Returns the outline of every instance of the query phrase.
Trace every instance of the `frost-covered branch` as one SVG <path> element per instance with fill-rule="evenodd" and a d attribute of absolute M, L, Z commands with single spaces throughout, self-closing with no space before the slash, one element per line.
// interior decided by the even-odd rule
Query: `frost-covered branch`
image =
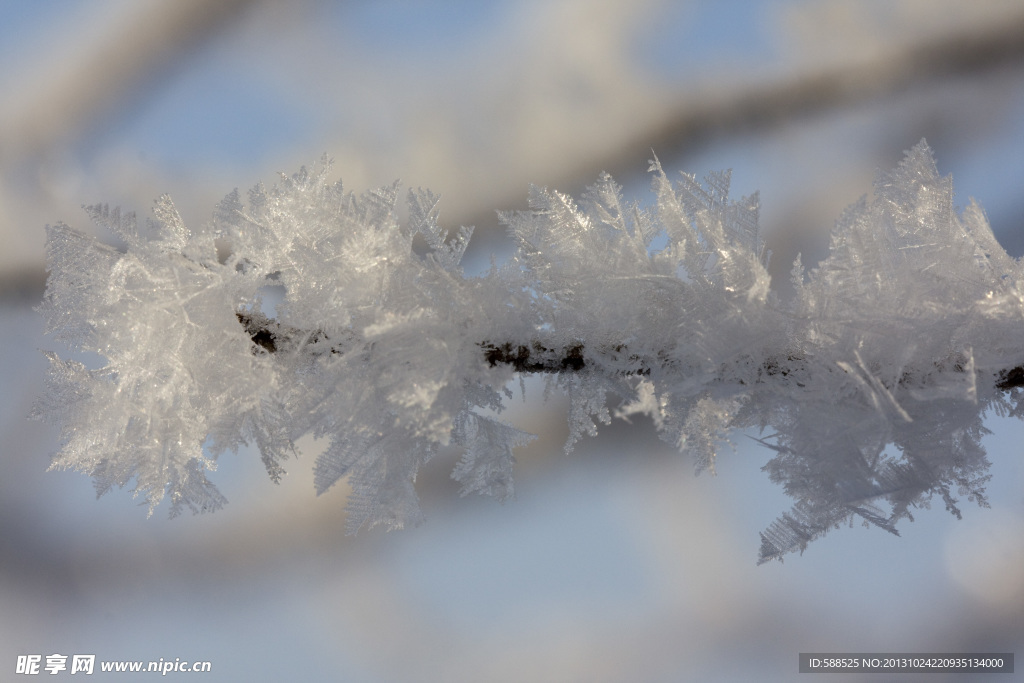
<path fill-rule="evenodd" d="M 951 180 L 940 177 L 924 142 L 837 222 L 829 257 L 808 273 L 794 265 L 795 299 L 782 303 L 770 292 L 766 253 L 757 231 L 757 197 L 729 200 L 727 172 L 671 182 L 656 160 L 652 165 L 655 207 L 626 203 L 611 178 L 603 174 L 578 202 L 558 192 L 532 188 L 529 211 L 500 214 L 518 248 L 511 261 L 478 277 L 465 277 L 459 265 L 472 230 L 450 235 L 438 225 L 438 197 L 426 191 L 409 192 L 410 219 L 402 225 L 396 216 L 397 185 L 356 196 L 326 181 L 326 165 L 251 191 L 245 204 L 235 191 L 220 204 L 208 229 L 189 231 L 165 196 L 145 230 L 130 215 L 91 206 L 90 216 L 125 240 L 123 253 L 60 224 L 49 229 L 50 279 L 42 310 L 56 339 L 101 355 L 107 364 L 95 370 L 51 353 L 50 389 L 34 410 L 63 427 L 62 447 L 52 466 L 90 472 L 100 492 L 132 482 L 153 508 L 169 494 L 172 512 L 216 509 L 225 501 L 205 475 L 222 452 L 257 445 L 271 478 L 278 480 L 298 438 L 307 433 L 330 439 L 314 470 L 318 493 L 345 477 L 351 484 L 348 530 L 380 524 L 394 529 L 422 518 L 413 484 L 420 467 L 446 445 L 463 453 L 452 474 L 466 492 L 512 496 L 513 450 L 533 437 L 493 417 L 512 394 L 505 386 L 520 373 L 538 373 L 570 397 L 568 449 L 599 422 L 646 413 L 663 439 L 692 456 L 698 471 L 713 471 L 719 445 L 733 430 L 756 428 L 775 455 L 764 469 L 797 503 L 762 534 L 761 561 L 780 557 L 854 518 L 897 534 L 896 523 L 937 494 L 955 515 L 959 496 L 983 505 L 988 463 L 980 444 L 985 412 L 1022 415 L 1024 290 L 1021 266 L 998 246 L 979 207 L 953 210 Z M 262 296 L 269 285 L 285 290 L 271 318 Z"/>
<path fill-rule="evenodd" d="M 537 341 L 518 343 L 507 342 L 500 344 L 487 341 L 479 343 L 484 357 L 491 366 L 504 364 L 521 373 L 560 373 L 579 372 L 586 368 L 586 348 L 581 342 L 561 350 L 547 348 Z M 243 312 L 236 315 L 254 345 L 254 354 L 262 350 L 273 354 L 280 349 L 293 349 L 297 340 L 307 340 L 314 355 L 325 352 L 313 345 L 327 337 L 320 331 L 307 331 L 291 328 L 258 313 Z M 767 358 L 762 369 L 766 376 L 781 375 L 785 376 L 799 372 L 803 363 L 803 357 L 789 355 L 786 359 Z M 995 387 L 1004 391 L 1024 387 L 1024 365 L 999 371 L 994 381 Z M 629 353 L 625 345 L 619 344 L 610 349 L 616 353 L 626 355 L 634 364 L 634 370 L 624 370 L 622 374 L 649 375 L 651 371 L 645 360 Z M 911 383 L 914 378 L 908 376 L 900 378 L 900 383 Z M 341 353 L 340 347 L 333 346 L 328 350 L 332 353 Z M 965 371 L 961 366 L 957 371 Z"/>

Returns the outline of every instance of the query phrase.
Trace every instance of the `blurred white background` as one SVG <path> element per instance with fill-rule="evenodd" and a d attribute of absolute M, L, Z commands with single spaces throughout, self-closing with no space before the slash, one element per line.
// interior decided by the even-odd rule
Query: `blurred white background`
<path fill-rule="evenodd" d="M 576 193 L 608 169 L 634 198 L 647 202 L 646 163 L 654 150 L 670 173 L 732 169 L 735 196 L 761 191 L 763 225 L 780 296 L 797 252 L 809 266 L 824 256 L 833 220 L 924 136 L 944 173 L 952 173 L 960 206 L 975 196 L 1011 255 L 1024 254 L 1024 2 L 959 0 L 675 2 L 656 0 L 259 1 L 253 0 L 2 0 L 0 9 L 0 395 L 0 679 L 12 679 L 17 654 L 96 654 L 98 660 L 211 660 L 210 681 L 691 681 L 796 679 L 799 651 L 1024 652 L 1024 425 L 990 417 L 991 510 L 966 505 L 962 522 L 935 506 L 901 528 L 902 538 L 859 527 L 839 529 L 783 563 L 755 566 L 760 531 L 792 505 L 759 470 L 772 453 L 740 433 L 719 460 L 717 477 L 693 478 L 693 463 L 657 440 L 647 422 L 615 423 L 565 457 L 565 407 L 533 381 L 510 419 L 541 437 L 518 455 L 516 501 L 461 499 L 449 477 L 454 457 L 435 459 L 417 482 L 429 522 L 415 530 L 344 537 L 344 487 L 314 496 L 311 469 L 317 445 L 309 440 L 281 486 L 270 483 L 255 451 L 224 456 L 212 478 L 232 502 L 217 514 L 167 520 L 162 508 L 152 518 L 124 491 L 96 500 L 86 476 L 45 470 L 58 439 L 55 428 L 24 419 L 43 386 L 46 364 L 38 348 L 55 348 L 33 310 L 44 289 L 44 225 L 60 221 L 92 231 L 80 206 L 104 201 L 146 214 L 154 198 L 168 192 L 188 222 L 202 225 L 221 196 L 329 156 L 349 189 L 360 191 L 398 179 L 442 194 L 442 224 L 478 226 L 467 265 L 470 272 L 511 253 L 493 210 L 524 208 L 529 182 Z"/>

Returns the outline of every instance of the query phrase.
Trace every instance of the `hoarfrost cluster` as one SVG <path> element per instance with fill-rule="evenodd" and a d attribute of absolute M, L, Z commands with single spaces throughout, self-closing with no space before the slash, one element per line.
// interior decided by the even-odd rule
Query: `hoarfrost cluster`
<path fill-rule="evenodd" d="M 771 292 L 765 248 L 758 235 L 758 197 L 729 200 L 729 173 L 712 174 L 702 183 L 686 174 L 673 183 L 655 159 L 651 167 L 656 204 L 650 209 L 626 202 L 610 176 L 603 175 L 578 201 L 554 191 L 532 187 L 527 211 L 500 214 L 518 248 L 511 261 L 470 278 L 459 267 L 472 230 L 449 235 L 438 223 L 438 197 L 424 190 L 408 192 L 409 220 L 398 221 L 398 185 L 357 196 L 328 181 L 328 164 L 222 200 L 208 227 L 187 229 L 168 197 L 161 198 L 144 227 L 132 215 L 94 205 L 87 213 L 125 242 L 120 251 L 61 224 L 48 228 L 49 281 L 42 310 L 50 333 L 75 350 L 98 353 L 105 363 L 95 370 L 52 353 L 48 390 L 33 413 L 60 424 L 63 444 L 52 465 L 92 474 L 99 492 L 131 483 L 152 509 L 169 496 L 171 513 L 217 509 L 226 501 L 206 476 L 223 452 L 253 443 L 273 480 L 279 479 L 299 437 L 309 433 L 330 440 L 314 467 L 317 492 L 349 478 L 348 530 L 379 525 L 395 529 L 422 519 L 414 484 L 418 470 L 444 446 L 462 450 L 453 474 L 465 493 L 512 496 L 514 451 L 533 437 L 495 417 L 512 394 L 507 387 L 517 375 L 536 372 L 569 395 L 568 448 L 614 417 L 648 414 L 661 437 L 692 457 L 698 470 L 713 471 L 721 443 L 733 429 L 755 428 L 774 455 L 764 470 L 797 502 L 762 534 L 761 561 L 779 558 L 839 525 L 859 520 L 897 534 L 896 523 L 937 496 L 957 516 L 959 497 L 984 505 L 988 463 L 980 442 L 985 412 L 1022 415 L 1024 308 L 1022 266 L 998 245 L 979 206 L 954 210 L 951 179 L 940 177 L 924 141 L 835 224 L 829 257 L 806 274 L 799 260 L 792 271 L 797 296 L 784 303 Z M 275 312 L 262 300 L 269 287 L 284 288 Z"/>

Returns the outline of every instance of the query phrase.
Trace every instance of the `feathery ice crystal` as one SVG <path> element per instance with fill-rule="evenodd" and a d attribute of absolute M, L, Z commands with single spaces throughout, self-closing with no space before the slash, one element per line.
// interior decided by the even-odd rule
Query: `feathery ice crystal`
<path fill-rule="evenodd" d="M 730 202 L 728 172 L 670 182 L 657 161 L 652 162 L 655 208 L 624 203 L 619 188 L 606 173 L 577 202 L 561 193 L 532 187 L 527 211 L 500 215 L 518 247 L 512 260 L 480 277 L 464 277 L 459 264 L 472 230 L 450 235 L 438 225 L 438 197 L 424 190 L 408 192 L 409 221 L 396 218 L 397 185 L 357 196 L 327 182 L 327 164 L 251 191 L 245 204 L 236 191 L 220 203 L 208 228 L 190 232 L 166 196 L 143 229 L 131 215 L 93 205 L 87 213 L 128 245 L 121 253 L 62 224 L 48 228 L 49 285 L 41 309 L 51 334 L 74 349 L 98 353 L 107 363 L 95 370 L 52 353 L 48 391 L 33 412 L 60 424 L 63 444 L 52 465 L 92 474 L 100 492 L 130 483 L 154 507 L 169 495 L 172 513 L 216 509 L 226 502 L 205 474 L 223 451 L 255 443 L 271 478 L 278 480 L 298 438 L 307 433 L 330 438 L 314 469 L 318 493 L 349 477 L 348 530 L 380 524 L 394 529 L 422 518 L 413 484 L 420 467 L 445 445 L 463 450 L 453 473 L 465 492 L 512 496 L 513 450 L 533 437 L 480 411 L 500 411 L 516 373 L 541 373 L 570 396 L 568 448 L 612 417 L 647 413 L 663 438 L 693 456 L 698 470 L 714 470 L 716 446 L 732 429 L 758 427 L 775 456 L 764 469 L 797 503 L 762 534 L 761 561 L 779 558 L 833 528 L 858 518 L 896 534 L 895 523 L 938 494 L 955 515 L 958 495 L 983 505 L 988 463 L 980 445 L 985 411 L 1022 415 L 1024 300 L 1021 266 L 997 244 L 979 206 L 954 211 L 951 179 L 940 177 L 924 141 L 876 183 L 874 197 L 850 207 L 835 226 L 829 257 L 809 273 L 794 265 L 795 299 L 784 304 L 770 292 L 765 250 L 757 232 L 757 196 Z M 284 300 L 269 318 L 261 300 L 269 285 L 284 288 Z"/>

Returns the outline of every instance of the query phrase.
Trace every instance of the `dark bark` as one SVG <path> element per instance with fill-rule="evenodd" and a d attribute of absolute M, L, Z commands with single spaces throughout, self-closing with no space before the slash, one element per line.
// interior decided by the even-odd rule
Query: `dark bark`
<path fill-rule="evenodd" d="M 584 343 L 578 342 L 560 349 L 549 348 L 538 341 L 533 341 L 527 345 L 508 342 L 498 343 L 484 341 L 479 343 L 483 357 L 491 366 L 508 365 L 518 372 L 529 373 L 562 373 L 583 371 L 587 366 Z M 321 330 L 310 332 L 282 324 L 257 312 L 239 312 L 235 315 L 252 341 L 254 353 L 276 353 L 303 347 L 318 356 L 325 353 L 340 354 L 345 350 L 339 344 L 323 345 L 331 339 Z M 996 388 L 1005 391 L 1024 386 L 1024 366 L 1018 366 L 999 372 L 995 384 Z M 764 375 L 788 376 L 803 359 L 790 354 L 783 363 L 771 358 L 763 364 Z M 625 370 L 625 374 L 649 375 L 651 370 L 643 360 L 631 355 L 629 359 L 634 368 Z M 612 350 L 615 354 L 627 353 L 625 347 L 620 345 Z"/>

